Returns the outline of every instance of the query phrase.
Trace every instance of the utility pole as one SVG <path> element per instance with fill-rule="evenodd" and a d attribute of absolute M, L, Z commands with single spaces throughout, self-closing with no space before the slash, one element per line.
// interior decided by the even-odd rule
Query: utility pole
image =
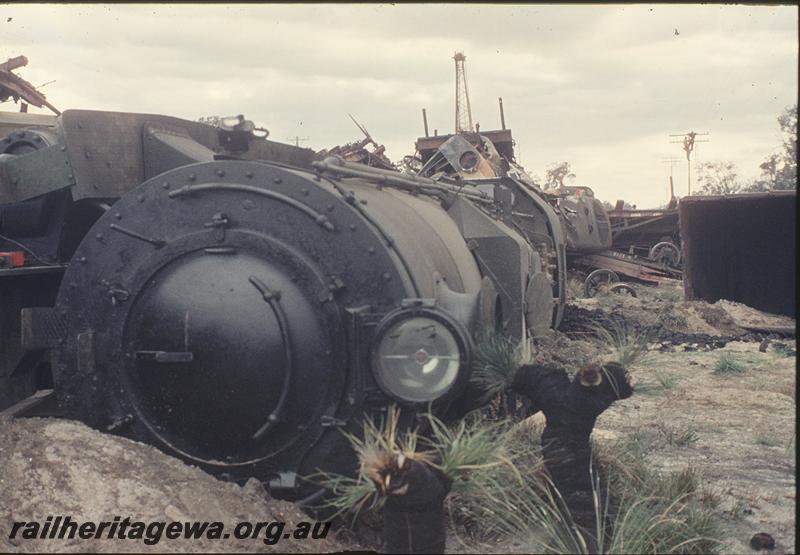
<path fill-rule="evenodd" d="M 691 155 L 695 147 L 695 143 L 708 142 L 708 139 L 695 139 L 699 136 L 708 136 L 710 133 L 698 133 L 691 131 L 683 134 L 670 134 L 669 137 L 682 137 L 682 139 L 674 140 L 670 141 L 671 144 L 682 144 L 685 154 L 687 162 L 687 173 L 688 195 L 691 195 Z"/>
<path fill-rule="evenodd" d="M 455 87 L 455 134 L 470 132 L 474 132 L 470 103 L 468 94 L 467 81 L 465 69 L 465 62 L 466 56 L 460 52 L 456 52 L 453 58 L 455 62 L 455 74 L 456 80 Z"/>
<path fill-rule="evenodd" d="M 673 167 L 674 163 L 678 161 L 678 159 L 670 157 L 668 158 L 663 158 L 661 163 L 669 164 L 670 171 L 669 176 L 668 202 L 671 201 L 674 196 Z"/>
<path fill-rule="evenodd" d="M 300 142 L 305 142 L 309 140 L 309 137 L 304 137 L 302 138 L 298 136 L 294 136 L 296 137 L 290 137 L 286 140 L 294 140 L 295 142 L 295 146 L 299 148 Z"/>

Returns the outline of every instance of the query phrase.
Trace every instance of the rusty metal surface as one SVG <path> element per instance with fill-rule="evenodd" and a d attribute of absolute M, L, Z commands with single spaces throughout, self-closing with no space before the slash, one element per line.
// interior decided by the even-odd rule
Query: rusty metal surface
<path fill-rule="evenodd" d="M 496 178 L 501 176 L 503 172 L 503 166 L 501 158 L 491 141 L 482 137 L 478 137 L 477 148 L 463 135 L 454 135 L 440 146 L 437 153 L 429 158 L 419 171 L 419 175 L 430 177 L 443 174 L 449 177 L 457 177 L 464 180 L 475 180 Z"/>
<path fill-rule="evenodd" d="M 480 135 L 489 140 L 503 157 L 513 160 L 513 143 L 512 134 L 510 129 L 504 129 L 502 130 L 480 131 Z M 419 137 L 414 145 L 419 154 L 424 163 L 433 155 L 437 152 L 440 146 L 454 135 L 449 134 L 430 137 Z M 472 144 L 478 144 L 476 134 L 463 134 Z"/>
<path fill-rule="evenodd" d="M 6 62 L 0 63 L 0 71 L 9 71 L 23 67 L 28 64 L 28 60 L 26 56 L 19 56 L 12 58 L 8 59 Z"/>
<path fill-rule="evenodd" d="M 385 154 L 386 147 L 376 142 L 366 128 L 361 124 L 350 114 L 348 114 L 351 119 L 365 136 L 362 140 L 335 146 L 329 149 L 323 149 L 316 154 L 317 159 L 322 160 L 330 156 L 340 156 L 344 161 L 357 163 L 376 168 L 390 170 L 397 170 L 396 166 Z"/>
<path fill-rule="evenodd" d="M 684 287 L 687 300 L 700 299 L 712 302 L 722 299 L 740 302 L 760 310 L 794 316 L 796 311 L 796 191 L 775 191 L 767 193 L 744 194 L 727 196 L 695 196 L 682 199 L 680 206 L 680 230 L 683 241 L 684 269 Z"/>
<path fill-rule="evenodd" d="M 597 268 L 611 270 L 632 279 L 655 284 L 680 278 L 681 270 L 674 268 L 670 268 L 662 264 L 656 263 L 643 258 L 617 251 L 607 251 L 582 256 L 573 260 L 576 266 L 587 268 Z"/>
<path fill-rule="evenodd" d="M 61 112 L 46 100 L 45 95 L 38 91 L 34 85 L 14 74 L 12 70 L 25 66 L 29 62 L 25 56 L 18 56 L 0 64 L 0 102 L 12 98 L 16 101 L 21 100 L 37 107 L 47 107 L 57 115 Z"/>
<path fill-rule="evenodd" d="M 648 248 L 668 237 L 675 242 L 679 242 L 678 209 L 666 209 L 662 210 L 614 210 L 607 212 L 611 225 L 613 241 L 616 248 L 626 248 L 631 245 L 643 248 Z"/>
<path fill-rule="evenodd" d="M 612 245 L 612 238 L 609 219 L 600 201 L 589 195 L 577 191 L 571 194 L 559 195 L 557 205 L 562 214 L 567 241 L 567 250 L 574 252 L 580 252 L 584 253 L 609 249 Z"/>
<path fill-rule="evenodd" d="M 622 210 L 613 210 L 609 211 L 609 217 L 615 220 L 620 219 L 635 219 L 659 217 L 677 214 L 677 209 L 624 209 Z"/>
<path fill-rule="evenodd" d="M 330 156 L 339 156 L 346 161 L 362 164 L 372 167 L 383 169 L 392 170 L 396 169 L 395 166 L 385 154 L 385 146 L 377 144 L 369 138 L 363 140 L 335 146 L 329 149 L 322 150 L 317 153 L 317 158 L 323 159 Z M 372 150 L 369 149 L 368 146 L 372 146 Z"/>

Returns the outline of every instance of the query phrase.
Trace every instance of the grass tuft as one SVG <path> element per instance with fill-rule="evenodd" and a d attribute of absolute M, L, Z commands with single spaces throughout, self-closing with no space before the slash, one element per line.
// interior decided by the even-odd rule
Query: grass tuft
<path fill-rule="evenodd" d="M 355 519 L 365 510 L 371 510 L 379 508 L 383 505 L 384 499 L 378 495 L 378 490 L 373 482 L 360 475 L 356 478 L 334 473 L 321 472 L 308 476 L 309 480 L 326 488 L 331 494 L 315 509 L 332 510 L 330 516 L 331 520 L 344 515 L 348 515 Z"/>
<path fill-rule="evenodd" d="M 677 376 L 670 375 L 662 370 L 655 370 L 652 374 L 653 380 L 642 383 L 638 383 L 636 386 L 637 393 L 642 394 L 667 394 L 678 386 L 680 381 Z"/>
<path fill-rule="evenodd" d="M 610 349 L 613 359 L 625 368 L 630 369 L 647 361 L 648 352 L 649 330 L 632 330 L 624 322 L 612 321 L 610 329 L 599 325 L 593 325 L 592 330 L 598 339 Z"/>
<path fill-rule="evenodd" d="M 418 430 L 405 430 L 401 432 L 399 428 L 399 409 L 392 407 L 385 418 L 377 422 L 365 417 L 362 435 L 345 434 L 357 454 L 360 465 L 356 478 L 337 474 L 322 473 L 312 477 L 323 486 L 327 487 L 333 494 L 324 506 L 336 510 L 336 516 L 347 512 L 355 516 L 367 507 L 379 507 L 384 498 L 377 499 L 374 478 L 370 474 L 370 469 L 384 467 L 401 453 L 407 458 L 423 462 L 438 469 L 453 482 L 452 491 L 469 489 L 469 475 L 474 472 L 505 465 L 512 466 L 502 436 L 508 422 L 488 423 L 477 417 L 462 420 L 452 429 L 429 412 L 426 416 L 430 427 L 428 435 L 420 437 Z"/>
<path fill-rule="evenodd" d="M 717 521 L 716 499 L 697 489 L 699 480 L 691 468 L 668 474 L 657 473 L 648 466 L 642 453 L 606 447 L 594 457 L 598 464 L 593 475 L 593 499 L 598 517 L 593 530 L 578 529 L 562 498 L 547 477 L 541 453 L 541 427 L 532 425 L 530 420 L 519 422 L 489 422 L 473 416 L 451 427 L 431 415 L 427 415 L 428 433 L 424 438 L 415 432 L 400 432 L 397 418 L 391 414 L 377 425 L 365 420 L 363 438 L 348 436 L 361 457 L 375 457 L 373 450 L 392 450 L 405 453 L 438 468 L 454 482 L 445 504 L 452 538 L 468 547 L 487 542 L 491 546 L 513 543 L 529 552 L 560 553 L 714 553 L 721 541 Z M 339 507 L 362 508 L 379 503 L 374 486 L 362 471 L 357 478 L 335 477 L 334 484 Z M 422 454 L 409 451 L 423 449 Z"/>
<path fill-rule="evenodd" d="M 549 482 L 544 471 L 538 442 L 540 430 L 523 422 L 504 431 L 501 442 L 506 446 L 514 466 L 499 465 L 470 474 L 470 486 L 451 495 L 448 506 L 453 530 L 459 539 L 466 535 L 474 546 L 476 541 L 497 543 L 506 539 L 524 540 L 527 551 L 547 553 L 714 553 L 720 542 L 715 499 L 698 491 L 698 479 L 691 467 L 668 475 L 653 471 L 645 464 L 643 455 L 620 454 L 598 457 L 605 481 L 594 475 L 593 499 L 598 516 L 594 530 L 588 531 L 590 538 L 578 529 L 558 493 Z M 514 467 L 522 474 L 522 481 L 510 469 Z"/>
<path fill-rule="evenodd" d="M 773 351 L 780 356 L 784 357 L 788 357 L 797 356 L 794 350 L 784 343 L 778 343 L 776 342 L 771 345 Z"/>
<path fill-rule="evenodd" d="M 735 356 L 729 353 L 723 353 L 719 358 L 714 368 L 713 373 L 716 374 L 721 375 L 742 374 L 746 372 L 745 366 L 736 360 Z"/>
<path fill-rule="evenodd" d="M 568 300 L 584 298 L 584 283 L 580 280 L 572 277 L 568 277 L 566 284 L 566 295 Z"/>
<path fill-rule="evenodd" d="M 679 380 L 676 376 L 671 376 L 662 371 L 658 370 L 654 372 L 654 377 L 657 382 L 662 389 L 666 391 L 674 389 L 677 385 Z"/>
<path fill-rule="evenodd" d="M 660 421 L 654 426 L 666 445 L 670 446 L 685 447 L 697 441 L 698 435 L 693 425 L 690 424 L 684 427 L 677 428 L 668 426 Z"/>
<path fill-rule="evenodd" d="M 485 400 L 493 398 L 503 393 L 511 387 L 516 372 L 523 362 L 519 343 L 512 339 L 501 334 L 492 333 L 484 336 L 476 345 L 471 380 L 485 392 Z"/>
<path fill-rule="evenodd" d="M 417 451 L 419 436 L 416 430 L 400 430 L 400 409 L 392 405 L 378 422 L 364 417 L 362 435 L 345 433 L 358 457 L 360 465 L 356 477 L 324 472 L 308 477 L 334 493 L 325 501 L 323 508 L 335 509 L 334 517 L 347 513 L 357 516 L 365 508 L 376 508 L 384 502 L 378 495 L 374 481 L 370 478 L 369 469 L 383 466 L 388 461 L 395 458 L 401 453 L 408 458 L 431 463 L 434 453 Z"/>
<path fill-rule="evenodd" d="M 508 421 L 488 422 L 479 417 L 459 421 L 455 426 L 450 427 L 434 416 L 428 413 L 427 417 L 431 427 L 431 435 L 423 440 L 437 455 L 438 463 L 432 464 L 453 481 L 452 491 L 465 491 L 470 489 L 472 485 L 471 475 L 476 472 L 489 470 L 505 465 L 513 472 L 516 473 L 508 448 L 508 443 L 503 431 L 508 427 Z"/>
<path fill-rule="evenodd" d="M 603 537 L 598 546 L 599 553 L 715 553 L 721 543 L 722 534 L 719 526 L 718 499 L 698 489 L 698 478 L 691 466 L 677 472 L 661 473 L 649 468 L 642 454 L 621 451 L 617 453 L 605 452 L 598 457 L 608 476 L 608 488 L 618 500 L 618 506 L 612 523 L 612 535 Z"/>

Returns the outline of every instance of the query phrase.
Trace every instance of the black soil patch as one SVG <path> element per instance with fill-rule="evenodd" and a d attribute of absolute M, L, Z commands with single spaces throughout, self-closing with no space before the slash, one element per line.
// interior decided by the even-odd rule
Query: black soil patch
<path fill-rule="evenodd" d="M 666 348 L 672 345 L 687 345 L 689 350 L 711 350 L 724 347 L 727 343 L 736 341 L 753 342 L 760 342 L 767 338 L 774 338 L 770 335 L 756 332 L 749 332 L 732 335 L 711 335 L 704 333 L 691 334 L 672 330 L 660 324 L 645 324 L 626 317 L 621 312 L 613 311 L 609 313 L 599 309 L 588 309 L 568 304 L 565 308 L 564 315 L 559 330 L 572 338 L 585 337 L 594 333 L 596 327 L 604 328 L 611 333 L 644 334 L 650 343 L 661 343 L 662 347 Z"/>

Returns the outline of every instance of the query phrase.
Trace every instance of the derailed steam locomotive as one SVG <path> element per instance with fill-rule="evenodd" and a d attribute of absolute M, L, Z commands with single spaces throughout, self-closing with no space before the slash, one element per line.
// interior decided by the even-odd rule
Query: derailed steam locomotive
<path fill-rule="evenodd" d="M 272 494 L 291 498 L 309 493 L 296 478 L 322 470 L 349 473 L 353 458 L 341 430 L 358 431 L 361 417 L 394 403 L 446 413 L 464 401 L 475 338 L 492 329 L 523 341 L 560 322 L 564 302 L 565 234 L 558 213 L 534 184 L 511 172 L 470 181 L 454 176 L 411 175 L 371 168 L 333 158 L 314 162 L 313 151 L 268 141 L 244 118 L 223 119 L 219 128 L 166 116 L 69 110 L 48 126 L 18 130 L 0 140 L 0 252 L 10 253 L 0 273 L 0 409 L 42 388 L 54 387 L 63 413 L 101 429 L 144 441 L 218 475 L 240 481 L 253 475 L 270 481 Z M 489 157 L 462 143 L 461 170 L 470 172 Z"/>

